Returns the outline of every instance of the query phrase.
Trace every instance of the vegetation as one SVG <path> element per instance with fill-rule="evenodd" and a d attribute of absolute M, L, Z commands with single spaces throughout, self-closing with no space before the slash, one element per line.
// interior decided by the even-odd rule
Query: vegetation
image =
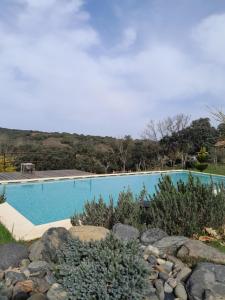
<path fill-rule="evenodd" d="M 133 242 L 124 243 L 109 235 L 105 240 L 94 242 L 82 242 L 79 240 L 70 240 L 58 253 L 60 264 L 56 273 L 56 276 L 58 280 L 68 292 L 71 299 L 88 300 L 103 299 L 134 300 L 143 299 L 147 281 L 147 271 L 137 243 Z"/>
<path fill-rule="evenodd" d="M 205 147 L 201 147 L 201 148 L 197 155 L 197 161 L 195 165 L 195 168 L 199 171 L 201 172 L 205 170 L 206 168 L 207 170 L 208 164 L 206 162 L 209 154 L 207 153 L 209 152 L 207 152 Z"/>
<path fill-rule="evenodd" d="M 221 185 L 216 187 L 213 183 L 209 184 L 202 184 L 199 179 L 193 178 L 191 175 L 187 183 L 180 181 L 175 186 L 167 175 L 163 180 L 160 181 L 157 192 L 152 198 L 148 209 L 146 213 L 146 223 L 151 227 L 158 227 L 165 230 L 168 234 L 175 235 L 180 235 L 191 236 L 195 233 L 199 233 L 206 227 L 218 228 L 224 224 L 225 216 L 225 188 Z"/>
<path fill-rule="evenodd" d="M 0 204 L 2 204 L 7 201 L 6 200 L 5 194 L 1 195 L 0 193 Z"/>
<path fill-rule="evenodd" d="M 206 170 L 204 172 L 212 174 L 224 175 L 225 177 L 225 165 L 213 164 L 208 164 L 208 166 Z"/>
<path fill-rule="evenodd" d="M 14 241 L 14 239 L 9 231 L 0 223 L 0 244 L 8 243 Z"/>
<path fill-rule="evenodd" d="M 224 122 L 215 128 L 211 125 L 209 118 L 201 118 L 192 122 L 188 116 L 181 114 L 171 118 L 167 118 L 157 123 L 150 121 L 145 130 L 142 139 L 133 139 L 129 136 L 118 138 L 94 136 L 87 136 L 75 134 L 61 133 L 51 133 L 23 130 L 16 130 L 0 128 L 0 171 L 9 171 L 14 170 L 14 166 L 19 171 L 21 162 L 34 162 L 37 170 L 58 169 L 79 169 L 85 171 L 97 173 L 104 173 L 128 171 L 133 171 L 168 168 L 171 167 L 185 168 L 190 158 L 200 151 L 203 146 L 209 154 L 208 161 L 212 162 L 214 158 L 213 145 L 220 139 L 225 139 L 225 133 Z"/>
<path fill-rule="evenodd" d="M 117 204 L 115 206 L 112 198 L 108 206 L 100 196 L 98 201 L 94 200 L 85 204 L 84 211 L 82 214 L 74 215 L 71 219 L 72 225 L 79 225 L 80 221 L 84 225 L 89 225 L 102 226 L 111 229 L 115 223 L 121 223 L 131 225 L 140 228 L 141 226 L 141 220 L 143 207 L 140 201 L 143 193 L 145 193 L 144 189 L 140 196 L 137 200 L 134 196 L 129 190 L 126 192 L 121 192 L 118 198 Z"/>
<path fill-rule="evenodd" d="M 190 175 L 187 182 L 180 181 L 175 185 L 169 176 L 163 176 L 158 185 L 156 193 L 152 196 L 147 194 L 145 188 L 136 199 L 129 190 L 127 193 L 121 193 L 117 205 L 113 207 L 112 202 L 108 207 L 105 203 L 103 208 L 103 200 L 101 199 L 96 203 L 95 201 L 86 204 L 85 210 L 83 214 L 73 217 L 72 221 L 80 219 L 83 224 L 103 225 L 109 228 L 115 223 L 119 222 L 132 225 L 139 228 L 148 227 L 157 227 L 162 229 L 171 235 L 180 235 L 191 236 L 197 233 L 201 233 L 204 227 L 218 228 L 224 224 L 225 218 L 225 189 L 222 185 L 216 186 L 213 183 L 209 184 L 202 184 L 199 179 L 194 178 Z"/>

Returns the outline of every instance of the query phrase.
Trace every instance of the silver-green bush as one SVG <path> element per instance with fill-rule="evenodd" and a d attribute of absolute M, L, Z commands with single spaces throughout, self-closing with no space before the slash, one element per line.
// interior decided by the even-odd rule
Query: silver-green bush
<path fill-rule="evenodd" d="M 105 240 L 94 242 L 82 242 L 78 240 L 71 240 L 62 248 L 58 254 L 60 263 L 56 275 L 58 282 L 62 284 L 66 291 L 69 293 L 70 299 L 77 300 L 139 300 L 143 299 L 147 285 L 147 272 L 144 261 L 140 252 L 138 244 L 135 242 L 124 243 L 115 238 L 113 235 L 109 235 Z"/>

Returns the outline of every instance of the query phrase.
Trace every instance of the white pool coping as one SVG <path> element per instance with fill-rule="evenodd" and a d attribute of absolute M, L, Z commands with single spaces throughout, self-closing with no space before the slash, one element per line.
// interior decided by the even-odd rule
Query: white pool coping
<path fill-rule="evenodd" d="M 66 219 L 41 225 L 35 225 L 25 217 L 21 214 L 13 207 L 7 202 L 0 205 L 0 222 L 12 233 L 13 237 L 17 240 L 22 240 L 27 241 L 36 239 L 41 237 L 46 230 L 52 227 L 63 227 L 67 229 L 71 227 L 70 219 Z M 41 178 L 35 179 L 0 181 L 0 184 L 20 183 L 33 182 L 40 182 L 56 180 L 77 179 L 95 178 L 102 177 L 122 176 L 129 175 L 138 175 L 149 174 L 164 173 L 189 172 L 185 170 L 177 170 L 155 171 L 132 172 L 128 173 L 99 174 L 93 175 L 68 176 L 66 177 Z M 220 176 L 224 177 L 223 175 L 219 175 L 200 172 L 195 172 L 191 172 L 211 176 Z"/>

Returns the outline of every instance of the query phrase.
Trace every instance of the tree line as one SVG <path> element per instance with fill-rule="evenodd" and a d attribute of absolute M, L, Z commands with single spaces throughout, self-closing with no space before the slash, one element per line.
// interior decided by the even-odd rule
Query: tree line
<path fill-rule="evenodd" d="M 223 119 L 219 119 L 220 123 L 216 128 L 212 125 L 209 118 L 201 118 L 191 121 L 190 117 L 184 114 L 180 114 L 173 117 L 169 117 L 159 122 L 150 121 L 143 132 L 142 138 L 134 139 L 129 135 L 119 138 L 83 135 L 64 133 L 52 133 L 24 130 L 16 130 L 0 128 L 0 171 L 15 170 L 19 170 L 22 162 L 34 162 L 37 170 L 72 169 L 76 169 L 96 173 L 105 173 L 131 171 L 137 171 L 179 166 L 180 167 L 186 167 L 189 160 L 194 155 L 204 146 L 210 154 L 209 159 L 213 161 L 214 151 L 214 144 L 221 139 L 225 139 L 225 123 Z M 217 115 L 218 118 L 225 115 Z"/>

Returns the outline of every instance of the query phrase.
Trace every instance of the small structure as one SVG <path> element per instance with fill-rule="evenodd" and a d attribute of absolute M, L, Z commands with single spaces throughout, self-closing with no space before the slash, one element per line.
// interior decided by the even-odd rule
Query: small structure
<path fill-rule="evenodd" d="M 225 163 L 225 140 L 220 140 L 222 141 L 218 141 L 214 146 L 215 148 L 215 152 L 216 162 L 218 162 Z"/>
<path fill-rule="evenodd" d="M 32 163 L 21 163 L 21 173 L 33 173 L 35 170 L 35 165 Z"/>

